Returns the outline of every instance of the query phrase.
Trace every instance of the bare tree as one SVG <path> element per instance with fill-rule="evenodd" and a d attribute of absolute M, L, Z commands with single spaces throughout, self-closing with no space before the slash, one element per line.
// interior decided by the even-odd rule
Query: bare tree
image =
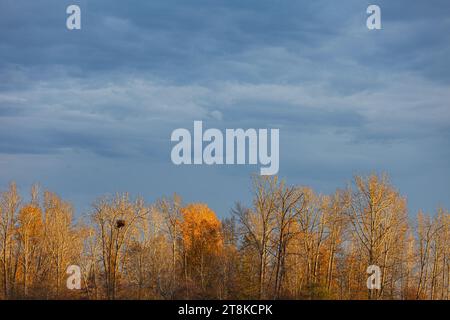
<path fill-rule="evenodd" d="M 94 212 L 92 216 L 92 220 L 96 227 L 97 235 L 101 243 L 101 258 L 103 265 L 105 276 L 106 293 L 108 299 L 116 299 L 117 281 L 120 261 L 130 238 L 136 230 L 136 224 L 139 219 L 143 219 L 148 213 L 149 209 L 145 207 L 142 199 L 138 198 L 134 203 L 130 202 L 128 194 L 117 194 L 113 199 L 105 198 L 101 199 L 94 203 Z"/>
<path fill-rule="evenodd" d="M 368 290 L 368 295 L 369 299 L 380 297 L 384 289 L 386 274 L 386 263 L 389 255 L 395 243 L 393 235 L 400 230 L 406 219 L 406 202 L 390 184 L 386 175 L 380 177 L 372 175 L 367 178 L 356 176 L 354 182 L 356 188 L 349 199 L 348 214 L 353 233 L 361 246 L 367 260 L 367 266 L 372 265 L 378 265 L 382 270 L 382 278 L 381 289 L 375 296 L 372 290 Z"/>
<path fill-rule="evenodd" d="M 262 299 L 266 297 L 265 289 L 266 275 L 270 247 L 269 247 L 272 235 L 275 229 L 276 199 L 277 198 L 278 178 L 265 176 L 261 177 L 254 177 L 253 182 L 254 198 L 253 202 L 254 210 L 246 209 L 239 205 L 231 212 L 236 216 L 242 227 L 246 243 L 256 249 L 258 256 L 258 298 Z"/>
<path fill-rule="evenodd" d="M 14 257 L 15 243 L 14 244 L 15 226 L 17 219 L 17 215 L 21 199 L 18 193 L 16 184 L 13 182 L 9 184 L 9 189 L 1 194 L 0 205 L 0 237 L 1 259 L 3 282 L 2 280 L 3 288 L 3 295 L 6 299 L 10 298 L 13 292 L 17 268 L 16 257 Z"/>

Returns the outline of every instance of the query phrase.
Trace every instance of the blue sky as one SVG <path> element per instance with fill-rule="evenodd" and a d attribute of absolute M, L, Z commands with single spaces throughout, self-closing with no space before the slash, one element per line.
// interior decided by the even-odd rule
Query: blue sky
<path fill-rule="evenodd" d="M 221 216 L 226 216 L 235 201 L 250 202 L 250 174 L 259 171 L 258 166 L 174 166 L 170 160 L 170 133 L 177 128 L 192 128 L 194 120 L 202 120 L 206 128 L 280 128 L 280 174 L 289 184 L 310 185 L 318 192 L 328 193 L 347 185 L 353 175 L 387 171 L 393 182 L 408 199 L 411 215 L 420 208 L 432 212 L 439 204 L 450 208 L 450 2 L 446 0 L 424 1 L 399 0 L 368 2 L 359 0 L 327 1 L 258 0 L 122 1 L 91 0 L 75 1 L 56 0 L 48 1 L 0 0 L 0 184 L 4 189 L 9 181 L 16 180 L 24 193 L 34 181 L 73 202 L 79 214 L 88 212 L 90 203 L 98 196 L 123 191 L 143 195 L 148 201 L 177 192 L 187 201 L 205 201 Z M 66 6 L 77 3 L 82 9 L 82 31 L 68 31 L 65 26 Z M 366 27 L 366 7 L 377 3 L 382 9 L 382 31 L 369 31 Z"/>

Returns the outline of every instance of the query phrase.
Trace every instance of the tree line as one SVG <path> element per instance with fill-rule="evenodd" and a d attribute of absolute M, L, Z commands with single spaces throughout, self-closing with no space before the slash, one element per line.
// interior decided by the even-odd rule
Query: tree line
<path fill-rule="evenodd" d="M 35 184 L 31 189 L 29 201 L 23 201 L 15 183 L 11 183 L 0 195 L 0 298 L 7 299 L 450 299 L 450 214 L 441 207 L 432 215 L 421 212 L 412 220 L 408 214 L 406 200 L 390 182 L 387 176 L 373 174 L 368 176 L 355 176 L 350 184 L 330 195 L 317 194 L 310 187 L 289 185 L 276 177 L 252 176 L 253 201 L 247 206 L 236 202 L 227 218 L 220 220 L 205 203 L 184 203 L 177 193 L 147 205 L 141 197 L 133 198 L 126 193 L 102 197 L 93 202 L 90 213 L 75 220 L 73 206 L 51 191 L 43 191 Z M 69 290 L 66 285 L 67 267 L 77 264 L 81 271 L 81 290 Z M 367 289 L 367 267 L 377 265 L 381 269 L 380 289 L 372 290 Z"/>

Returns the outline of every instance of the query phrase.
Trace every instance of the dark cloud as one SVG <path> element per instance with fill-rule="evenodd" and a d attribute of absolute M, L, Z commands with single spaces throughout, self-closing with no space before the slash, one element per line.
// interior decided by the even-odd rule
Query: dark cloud
<path fill-rule="evenodd" d="M 293 183 L 309 184 L 326 193 L 343 186 L 353 173 L 390 172 L 395 183 L 408 194 L 413 211 L 422 203 L 429 210 L 437 203 L 448 204 L 443 190 L 448 190 L 450 171 L 443 159 L 448 159 L 450 128 L 450 65 L 449 2 L 377 1 L 382 8 L 383 30 L 371 32 L 365 26 L 367 1 L 354 0 L 288 1 L 169 0 L 165 1 L 49 0 L 35 1 L 3 0 L 0 4 L 0 163 L 0 182 L 4 184 L 11 178 L 25 184 L 40 180 L 72 199 L 83 209 L 100 193 L 122 190 L 151 193 L 153 197 L 177 191 L 193 201 L 207 201 L 224 215 L 235 200 L 249 201 L 248 175 L 258 168 L 174 167 L 170 162 L 170 132 L 179 127 L 192 128 L 193 120 L 204 119 L 206 127 L 230 128 L 239 127 L 276 127 L 281 129 L 281 174 Z M 82 31 L 69 31 L 65 28 L 66 6 L 74 3 L 82 7 Z M 439 192 L 428 186 L 434 178 L 439 183 Z"/>

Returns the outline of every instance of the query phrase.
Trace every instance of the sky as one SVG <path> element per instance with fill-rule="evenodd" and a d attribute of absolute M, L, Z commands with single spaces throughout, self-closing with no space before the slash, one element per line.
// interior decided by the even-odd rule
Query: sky
<path fill-rule="evenodd" d="M 450 208 L 450 4 L 448 0 L 421 1 L 391 0 L 370 2 L 362 0 L 323 1 L 265 0 L 160 0 L 144 1 L 92 0 L 0 0 L 0 189 L 4 190 L 10 181 L 15 180 L 23 194 L 36 182 L 73 203 L 79 216 L 89 212 L 91 203 L 99 196 L 125 191 L 142 196 L 149 202 L 177 191 L 186 202 L 205 202 L 221 217 L 227 216 L 235 201 L 251 204 L 251 174 L 259 172 L 259 166 L 175 166 L 171 161 L 171 132 L 179 127 L 193 130 L 193 120 L 202 120 L 205 128 L 280 128 L 280 176 L 290 184 L 307 185 L 324 194 L 346 187 L 354 175 L 387 172 L 392 182 L 407 199 L 411 216 L 421 209 L 431 213 L 439 206 Z M 81 7 L 81 30 L 66 29 L 66 7 L 75 3 Z M 381 7 L 382 30 L 368 30 L 366 9 L 372 3 Z"/>

